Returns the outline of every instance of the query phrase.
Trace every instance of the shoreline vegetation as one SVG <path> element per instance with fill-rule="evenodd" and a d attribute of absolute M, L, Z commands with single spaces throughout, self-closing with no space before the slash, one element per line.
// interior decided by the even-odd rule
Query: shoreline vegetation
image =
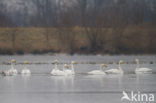
<path fill-rule="evenodd" d="M 15 0 L 15 3 L 5 2 L 1 0 L 0 5 L 0 55 L 12 55 L 17 54 L 21 55 L 26 54 L 53 54 L 57 53 L 72 54 L 70 55 L 77 54 L 94 55 L 99 54 L 118 55 L 123 54 L 127 55 L 134 54 L 156 54 L 156 15 L 156 3 L 154 0 L 150 1 L 146 0 L 70 0 L 70 4 L 68 0 Z"/>
<path fill-rule="evenodd" d="M 144 25 L 129 26 L 124 28 L 98 28 L 98 29 L 91 27 L 85 28 L 77 26 L 71 27 L 66 27 L 56 28 L 52 27 L 47 28 L 43 27 L 18 27 L 14 28 L 6 27 L 1 27 L 0 30 L 0 55 L 12 55 L 16 54 L 20 55 L 27 54 L 50 54 L 57 53 L 78 54 L 107 54 L 111 55 L 122 54 L 156 54 L 156 48 L 155 44 L 156 44 L 155 36 L 156 31 L 155 26 L 147 27 L 147 24 Z"/>

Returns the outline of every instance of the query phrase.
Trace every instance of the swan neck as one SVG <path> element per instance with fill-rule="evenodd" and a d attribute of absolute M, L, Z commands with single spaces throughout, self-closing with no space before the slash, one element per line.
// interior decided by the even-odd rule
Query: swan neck
<path fill-rule="evenodd" d="M 55 70 L 58 70 L 58 66 L 55 62 Z"/>
<path fill-rule="evenodd" d="M 72 63 L 71 66 L 72 72 L 74 72 L 74 65 Z"/>
<path fill-rule="evenodd" d="M 24 66 L 25 71 L 27 68 L 25 63 Z"/>
<path fill-rule="evenodd" d="M 118 67 L 119 70 L 122 71 L 123 71 L 121 67 L 121 62 L 119 62 Z"/>
<path fill-rule="evenodd" d="M 137 62 L 137 69 L 138 67 L 139 69 L 140 65 L 139 61 L 135 61 Z"/>
<path fill-rule="evenodd" d="M 14 65 L 15 64 L 11 63 L 11 69 L 14 69 Z"/>
<path fill-rule="evenodd" d="M 65 67 L 63 65 L 63 71 L 65 71 Z"/>
<path fill-rule="evenodd" d="M 103 66 L 101 65 L 100 67 L 100 71 L 103 71 Z"/>

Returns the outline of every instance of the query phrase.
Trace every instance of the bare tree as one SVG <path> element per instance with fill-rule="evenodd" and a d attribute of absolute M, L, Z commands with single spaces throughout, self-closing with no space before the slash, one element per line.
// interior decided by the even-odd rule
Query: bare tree
<path fill-rule="evenodd" d="M 98 4 L 97 6 L 98 0 L 94 0 L 94 5 L 91 9 L 90 7 L 91 11 L 92 12 L 86 12 L 87 10 L 87 0 L 85 0 L 80 2 L 79 1 L 80 5 L 82 5 L 81 13 L 82 23 L 83 26 L 87 37 L 90 45 L 90 52 L 94 53 L 95 52 L 99 49 L 99 50 L 103 48 L 103 47 L 104 37 L 102 40 L 101 38 L 105 36 L 101 36 L 103 35 L 104 28 L 103 30 L 104 20 L 103 15 L 100 14 L 97 8 Z"/>
<path fill-rule="evenodd" d="M 56 25 L 56 20 L 57 22 L 56 17 L 56 12 L 57 14 L 56 7 L 56 2 L 55 0 L 51 1 L 53 0 L 33 0 L 34 5 L 36 5 L 37 13 L 36 17 L 34 18 L 38 21 L 35 22 L 39 24 L 36 25 L 43 26 L 45 28 L 45 32 L 44 33 L 46 42 L 46 46 L 48 50 L 50 49 L 50 45 L 49 41 L 51 36 L 49 36 L 53 34 L 50 32 L 50 28 L 51 28 Z"/>
<path fill-rule="evenodd" d="M 60 13 L 60 20 L 58 25 L 57 28 L 59 36 L 59 41 L 60 47 L 64 50 L 62 51 L 69 52 L 71 54 L 73 54 L 75 50 L 75 37 L 76 35 L 74 33 L 74 29 L 73 25 L 75 21 L 76 15 L 77 15 L 75 11 L 75 8 L 73 7 L 67 7 L 67 5 L 63 2 L 62 1 L 62 5 L 67 9 L 63 11 L 62 10 L 58 13 Z"/>

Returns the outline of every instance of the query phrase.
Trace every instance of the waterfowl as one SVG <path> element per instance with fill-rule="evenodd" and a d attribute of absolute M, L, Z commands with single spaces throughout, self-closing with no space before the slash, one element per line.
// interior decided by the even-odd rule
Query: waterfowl
<path fill-rule="evenodd" d="M 105 72 L 109 74 L 123 74 L 124 72 L 121 67 L 120 64 L 124 64 L 124 61 L 122 60 L 120 60 L 118 65 L 118 69 L 114 69 L 106 70 Z"/>
<path fill-rule="evenodd" d="M 74 65 L 78 63 L 76 61 L 72 61 L 71 64 L 71 74 L 75 74 L 75 72 Z"/>
<path fill-rule="evenodd" d="M 151 73 L 152 71 L 152 69 L 148 68 L 140 68 L 140 66 L 139 59 L 135 59 L 135 61 L 137 64 L 137 66 L 135 70 L 135 73 Z"/>
<path fill-rule="evenodd" d="M 69 74 L 74 75 L 75 73 L 74 65 L 77 64 L 76 61 L 72 61 L 71 64 L 71 70 L 67 70 L 66 73 Z"/>
<path fill-rule="evenodd" d="M 71 74 L 71 70 L 69 70 L 69 65 L 67 64 L 65 64 L 64 63 L 63 68 L 64 75 L 68 75 Z"/>
<path fill-rule="evenodd" d="M 63 68 L 63 72 L 67 75 L 72 75 L 73 73 L 71 72 L 73 71 L 69 69 L 69 65 L 67 64 L 65 64 Z"/>
<path fill-rule="evenodd" d="M 51 74 L 57 76 L 61 75 L 65 75 L 64 72 L 64 71 L 59 70 L 58 67 L 58 60 L 55 60 L 54 62 L 55 66 L 53 70 L 52 69 Z"/>
<path fill-rule="evenodd" d="M 3 74 L 1 75 L 8 76 L 12 76 L 14 75 L 10 72 L 8 71 L 10 70 L 8 70 L 0 72 Z"/>
<path fill-rule="evenodd" d="M 100 68 L 99 70 L 95 70 L 88 72 L 88 74 L 97 75 L 105 75 L 105 72 L 103 71 L 103 67 L 107 67 L 107 65 L 106 64 L 102 64 L 101 63 Z"/>
<path fill-rule="evenodd" d="M 67 75 L 74 75 L 75 73 L 74 64 L 77 64 L 76 61 L 72 61 L 71 64 L 71 70 L 70 70 L 68 65 L 66 63 L 64 67 L 67 68 L 63 70 L 66 74 Z"/>
<path fill-rule="evenodd" d="M 9 71 L 8 69 L 9 74 L 14 75 L 16 75 L 18 73 L 16 69 L 14 69 L 14 65 L 16 62 L 15 58 L 14 60 L 13 58 L 11 61 L 11 67 Z"/>
<path fill-rule="evenodd" d="M 27 61 L 25 61 L 24 64 L 24 68 L 21 72 L 21 74 L 31 74 L 31 71 L 28 69 L 27 69 L 26 65 L 30 63 Z"/>

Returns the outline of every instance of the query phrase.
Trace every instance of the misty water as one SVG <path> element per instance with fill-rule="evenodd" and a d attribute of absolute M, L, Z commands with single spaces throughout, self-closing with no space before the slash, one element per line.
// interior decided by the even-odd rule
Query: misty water
<path fill-rule="evenodd" d="M 32 74 L 29 76 L 24 76 L 20 74 L 13 76 L 4 76 L 0 75 L 0 103 L 131 103 L 127 101 L 121 101 L 122 91 L 126 91 L 129 95 L 131 91 L 137 92 L 138 90 L 142 93 L 151 93 L 156 96 L 156 55 L 144 56 L 126 56 L 122 55 L 118 56 L 104 56 L 100 55 L 96 56 L 77 55 L 71 56 L 62 54 L 62 55 L 40 55 L 8 56 L 0 56 L 0 70 L 5 70 L 10 69 L 9 63 L 11 59 L 16 59 L 17 63 L 15 67 L 20 73 L 23 68 L 23 63 L 26 59 L 31 63 L 27 67 L 31 70 Z M 69 63 L 73 60 L 77 61 L 78 64 L 75 65 L 75 70 L 76 74 L 73 76 L 51 76 L 50 73 L 54 66 L 52 63 L 57 58 L 60 62 L 59 67 L 61 70 L 64 63 Z M 126 63 L 121 65 L 125 73 L 122 75 L 112 75 L 112 74 L 101 76 L 103 75 L 89 75 L 86 73 L 92 70 L 99 69 L 100 63 L 106 63 L 109 65 L 105 69 L 113 68 L 117 67 L 117 62 L 120 60 L 124 60 Z M 140 59 L 141 67 L 147 67 L 152 69 L 153 73 L 151 74 L 140 74 L 138 75 L 134 73 L 136 66 L 134 62 L 135 57 L 136 58 Z M 149 103 L 154 103 L 153 101 Z"/>

